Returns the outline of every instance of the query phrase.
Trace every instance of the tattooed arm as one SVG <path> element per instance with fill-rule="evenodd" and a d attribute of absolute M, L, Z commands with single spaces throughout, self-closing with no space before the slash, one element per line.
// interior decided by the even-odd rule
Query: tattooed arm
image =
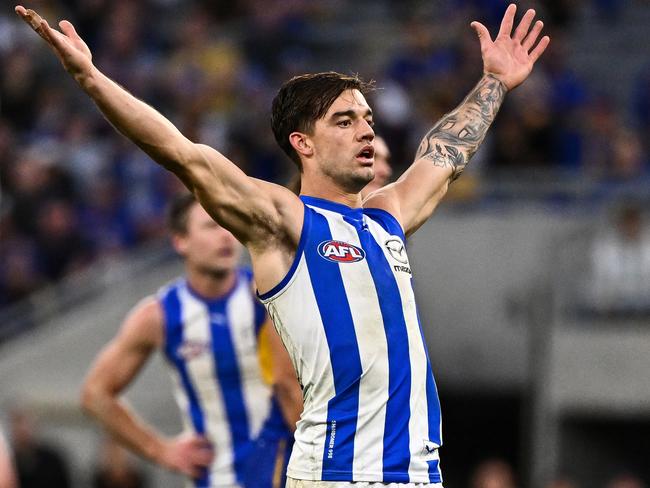
<path fill-rule="evenodd" d="M 503 101 L 507 90 L 506 86 L 498 79 L 490 74 L 486 74 L 479 82 L 459 107 L 443 117 L 426 135 L 421 142 L 416 155 L 416 161 L 422 159 L 430 161 L 433 165 L 451 170 L 450 181 L 457 179 L 483 140 Z"/>
<path fill-rule="evenodd" d="M 383 208 L 397 217 L 408 236 L 418 229 L 429 217 L 446 192 L 450 182 L 458 178 L 482 142 L 508 91 L 516 87 L 528 77 L 536 61 L 551 41 L 546 35 L 536 44 L 543 25 L 539 20 L 531 27 L 535 14 L 534 10 L 527 10 L 513 34 L 512 31 L 516 9 L 516 5 L 510 5 L 505 12 L 497 38 L 493 42 L 488 31 L 479 21 L 471 24 L 479 38 L 484 67 L 484 76 L 458 107 L 446 115 L 431 128 L 421 142 L 413 164 L 396 182 L 372 193 L 364 202 L 364 206 Z"/>

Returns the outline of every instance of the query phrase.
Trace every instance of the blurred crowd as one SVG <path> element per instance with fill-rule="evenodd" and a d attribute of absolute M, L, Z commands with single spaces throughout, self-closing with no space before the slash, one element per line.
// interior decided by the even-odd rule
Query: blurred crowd
<path fill-rule="evenodd" d="M 375 1 L 244 0 L 227 2 L 164 0 L 40 0 L 27 3 L 50 21 L 68 17 L 91 48 L 95 64 L 109 76 L 170 118 L 189 139 L 215 146 L 253 176 L 281 183 L 287 182 L 296 170 L 276 146 L 269 127 L 270 103 L 281 82 L 298 73 L 328 69 L 359 73 L 365 78 L 375 78 L 378 89 L 370 98 L 377 114 L 378 129 L 390 146 L 397 176 L 410 162 L 418 143 L 430 125 L 459 102 L 481 74 L 481 60 L 477 42 L 468 25 L 470 19 L 483 19 L 493 33 L 507 2 L 499 0 Z M 39 39 L 13 13 L 6 1 L 0 14 L 0 258 L 0 307 L 17 301 L 41 286 L 52 283 L 102 257 L 116 255 L 163 234 L 162 215 L 165 203 L 179 188 L 179 182 L 115 132 L 67 76 Z M 650 134 L 650 67 L 628 82 L 634 107 L 620 107 L 612 97 L 596 91 L 571 68 L 567 53 L 582 7 L 589 2 L 605 22 L 614 23 L 628 3 L 614 0 L 574 1 L 555 0 L 528 4 L 539 7 L 553 41 L 531 79 L 508 98 L 492 132 L 467 175 L 456 186 L 471 199 L 473 186 L 503 178 L 536 180 L 550 175 L 611 185 L 647 177 Z"/>
<path fill-rule="evenodd" d="M 22 408 L 9 411 L 9 426 L 8 439 L 4 439 L 0 428 L 0 466 L 5 469 L 0 475 L 0 488 L 71 488 L 80 484 L 80 473 L 74 473 L 73 462 L 68 456 L 62 446 L 43 436 L 38 425 L 38 416 L 28 410 Z M 148 485 L 146 473 L 132 455 L 111 438 L 105 437 L 97 448 L 96 460 L 87 476 L 88 480 L 80 485 L 95 488 L 146 488 Z"/>
<path fill-rule="evenodd" d="M 468 486 L 470 488 L 517 488 L 524 484 L 517 477 L 511 465 L 502 459 L 495 458 L 485 460 L 477 465 L 472 471 L 470 480 Z M 633 473 L 623 471 L 615 474 L 592 488 L 647 488 L 646 484 L 640 477 Z M 582 488 L 582 485 L 576 482 L 569 477 L 564 476 L 560 476 L 544 485 L 545 488 Z"/>
<path fill-rule="evenodd" d="M 96 488 L 145 488 L 151 484 L 147 471 L 142 464 L 115 441 L 109 438 L 103 438 L 97 447 L 96 460 L 90 471 L 82 476 L 78 473 L 73 473 L 74 460 L 69 458 L 62 446 L 43 436 L 39 430 L 36 417 L 32 412 L 15 410 L 9 414 L 9 430 L 4 441 L 0 427 L 0 465 L 5 467 L 3 474 L 10 477 L 0 477 L 0 487 L 5 488 L 71 488 L 78 485 Z M 509 462 L 499 457 L 485 459 L 470 467 L 463 482 L 457 482 L 457 486 L 468 488 L 517 488 L 527 485 Z M 589 488 L 649 488 L 642 477 L 623 468 L 611 474 Z M 544 488 L 587 488 L 569 476 L 561 475 L 543 484 Z M 81 483 L 82 478 L 86 478 L 85 482 Z"/>

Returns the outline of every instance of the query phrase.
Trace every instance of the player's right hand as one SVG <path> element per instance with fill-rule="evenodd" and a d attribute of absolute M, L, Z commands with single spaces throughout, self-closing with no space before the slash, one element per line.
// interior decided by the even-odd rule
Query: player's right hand
<path fill-rule="evenodd" d="M 212 444 L 204 437 L 196 435 L 182 435 L 168 441 L 164 445 L 159 462 L 165 467 L 169 469 L 183 474 L 192 478 L 200 478 L 213 461 L 215 453 Z"/>
<path fill-rule="evenodd" d="M 46 20 L 42 18 L 33 10 L 27 9 L 19 5 L 15 7 L 16 13 L 36 32 L 48 43 L 63 65 L 68 72 L 77 79 L 85 75 L 89 74 L 92 68 L 92 56 L 90 50 L 86 44 L 77 33 L 74 27 L 69 21 L 65 20 L 59 22 L 61 32 L 50 27 Z"/>

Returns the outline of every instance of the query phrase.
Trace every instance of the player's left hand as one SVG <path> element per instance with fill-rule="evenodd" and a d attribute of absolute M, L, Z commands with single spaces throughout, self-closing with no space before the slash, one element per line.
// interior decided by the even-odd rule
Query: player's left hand
<path fill-rule="evenodd" d="M 491 74 L 504 83 L 506 87 L 510 90 L 522 83 L 528 76 L 532 70 L 534 64 L 542 54 L 550 42 L 550 38 L 545 36 L 536 44 L 537 39 L 543 28 L 543 22 L 538 20 L 531 26 L 536 13 L 534 9 L 529 9 L 522 18 L 513 35 L 512 31 L 515 15 L 517 8 L 515 4 L 510 4 L 505 13 L 496 39 L 492 41 L 489 31 L 484 25 L 476 21 L 471 23 L 479 38 L 485 74 Z"/>

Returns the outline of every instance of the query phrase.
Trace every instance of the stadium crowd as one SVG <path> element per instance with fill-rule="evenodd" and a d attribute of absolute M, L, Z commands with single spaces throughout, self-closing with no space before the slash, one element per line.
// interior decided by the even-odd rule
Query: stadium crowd
<path fill-rule="evenodd" d="M 410 9 L 400 8 L 401 2 L 372 2 L 381 15 L 381 31 L 398 40 L 393 49 L 378 50 L 375 40 L 360 42 L 356 33 L 340 33 L 360 49 L 340 49 L 341 41 L 328 34 L 343 15 L 358 19 L 358 8 L 341 1 L 311 2 L 304 0 L 279 1 L 243 0 L 238 2 L 63 0 L 56 2 L 32 2 L 51 19 L 70 18 L 91 47 L 97 65 L 125 87 L 169 116 L 189 138 L 218 147 L 251 175 L 282 183 L 290 178 L 293 168 L 273 142 L 268 119 L 269 102 L 281 82 L 296 73 L 331 68 L 350 72 L 360 65 L 362 77 L 375 78 L 380 89 L 372 96 L 380 131 L 390 144 L 397 175 L 409 164 L 417 142 L 430 123 L 457 104 L 476 78 L 480 57 L 472 32 L 464 25 L 469 18 L 498 19 L 505 3 L 499 0 L 452 0 L 437 2 L 409 2 Z M 102 256 L 118 254 L 152 238 L 161 237 L 163 206 L 180 184 L 115 133 L 84 97 L 66 85 L 72 82 L 58 73 L 60 66 L 47 57 L 8 7 L 0 15 L 0 177 L 1 191 L 0 306 L 11 304 L 37 289 L 83 267 Z M 589 80 L 581 80 L 567 61 L 567 46 L 577 14 L 576 2 L 545 2 L 553 44 L 533 77 L 510 97 L 463 185 L 470 188 L 502 177 L 538 179 L 551 175 L 596 181 L 608 185 L 647 175 L 650 126 L 650 68 L 634 82 L 634 110 L 617 106 L 609 96 L 590 91 Z M 621 2 L 594 2 L 614 20 Z M 370 48 L 377 62 L 363 62 Z M 333 66 L 323 61 L 336 58 Z"/>

